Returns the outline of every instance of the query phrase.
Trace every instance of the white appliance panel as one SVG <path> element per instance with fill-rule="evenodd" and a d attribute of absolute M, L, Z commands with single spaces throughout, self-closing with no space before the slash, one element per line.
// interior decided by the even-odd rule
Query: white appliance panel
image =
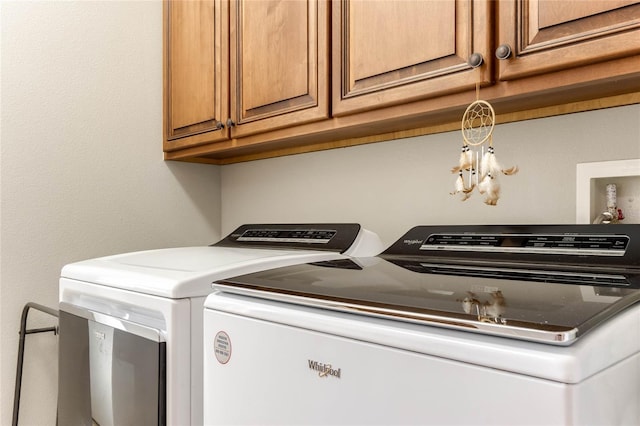
<path fill-rule="evenodd" d="M 625 311 L 594 330 L 571 346 L 563 347 L 503 338 L 409 323 L 323 310 L 314 308 L 217 292 L 209 296 L 205 302 L 205 311 L 219 311 L 326 333 L 430 355 L 507 371 L 564 383 L 578 383 L 618 362 L 640 352 L 640 306 Z"/>
<path fill-rule="evenodd" d="M 594 332 L 572 346 L 566 348 L 472 334 L 333 312 L 328 315 L 321 310 L 215 293 L 207 299 L 204 317 L 204 421 L 206 425 L 251 424 L 270 425 L 428 424 L 519 425 L 562 424 L 566 425 L 607 424 L 614 418 L 619 425 L 640 425 L 640 410 L 636 400 L 640 390 L 640 353 L 628 349 L 610 348 L 598 351 L 607 333 L 626 325 L 626 341 L 639 341 L 640 314 L 637 309 L 620 315 L 621 322 Z M 219 360 L 214 352 L 220 347 L 219 332 L 229 341 L 229 355 Z M 619 356 L 619 360 L 607 369 L 591 359 L 610 355 Z M 566 370 L 571 371 L 572 382 L 562 381 Z M 590 360 L 579 362 L 589 351 L 595 351 Z M 548 374 L 546 365 L 555 379 L 533 377 Z"/>

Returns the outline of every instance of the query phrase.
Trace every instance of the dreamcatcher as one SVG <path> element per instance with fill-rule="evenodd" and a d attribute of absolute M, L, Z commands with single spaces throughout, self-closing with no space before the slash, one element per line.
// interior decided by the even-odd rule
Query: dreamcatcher
<path fill-rule="evenodd" d="M 507 175 L 515 174 L 518 170 L 517 165 L 507 169 L 502 168 L 496 159 L 492 138 L 495 122 L 495 111 L 489 102 L 478 99 L 467 107 L 462 119 L 461 126 L 463 141 L 459 164 L 451 169 L 452 173 L 459 173 L 455 183 L 455 190 L 451 194 L 462 194 L 462 201 L 468 200 L 477 186 L 479 193 L 485 196 L 485 203 L 489 205 L 496 205 L 500 194 L 500 187 L 497 179 L 500 173 Z M 488 142 L 487 148 L 483 145 Z M 476 94 L 479 95 L 479 87 Z"/>

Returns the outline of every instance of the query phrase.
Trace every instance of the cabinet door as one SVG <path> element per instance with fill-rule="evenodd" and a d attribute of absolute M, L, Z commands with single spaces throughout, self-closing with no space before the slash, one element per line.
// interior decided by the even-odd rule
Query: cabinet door
<path fill-rule="evenodd" d="M 503 0 L 498 3 L 500 21 L 497 44 L 509 46 L 512 52 L 510 58 L 499 61 L 498 68 L 499 79 L 506 80 L 553 71 L 567 69 L 618 58 L 640 54 L 640 1 L 626 0 L 569 0 L 565 1 L 549 0 Z"/>
<path fill-rule="evenodd" d="M 489 83 L 491 74 L 491 60 L 481 67 L 474 69 L 467 63 L 471 55 L 477 52 L 486 58 L 490 51 L 489 47 L 492 22 L 489 2 L 484 0 L 412 0 L 398 1 L 334 0 L 332 4 L 333 92 L 333 114 L 338 115 L 423 99 L 474 88 L 477 83 Z"/>
<path fill-rule="evenodd" d="M 230 3 L 232 21 L 230 26 L 231 54 L 231 94 L 230 101 L 233 121 L 232 136 L 239 137 L 255 133 L 328 118 L 328 2 L 321 0 L 299 0 L 293 1 L 271 0 L 239 0 Z"/>
<path fill-rule="evenodd" d="M 229 136 L 225 130 L 219 130 L 219 124 L 228 118 L 228 10 L 226 1 L 176 1 L 165 2 L 165 134 L 165 150 L 225 139 Z"/>

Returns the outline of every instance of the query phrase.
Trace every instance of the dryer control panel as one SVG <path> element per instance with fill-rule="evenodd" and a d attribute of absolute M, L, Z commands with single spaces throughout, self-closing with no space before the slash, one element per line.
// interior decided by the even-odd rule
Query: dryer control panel
<path fill-rule="evenodd" d="M 248 224 L 240 226 L 225 238 L 212 246 L 231 247 L 254 247 L 258 248 L 324 250 L 342 253 L 351 247 L 361 231 L 361 226 L 357 224 L 337 223 L 329 224 Z"/>
<path fill-rule="evenodd" d="M 237 238 L 237 241 L 246 242 L 264 242 L 287 243 L 328 244 L 338 231 L 333 230 L 303 229 L 296 229 L 292 230 L 282 229 L 249 229 Z"/>

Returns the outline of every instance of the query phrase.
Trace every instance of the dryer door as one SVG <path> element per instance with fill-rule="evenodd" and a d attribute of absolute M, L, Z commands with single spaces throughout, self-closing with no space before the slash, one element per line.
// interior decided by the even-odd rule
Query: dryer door
<path fill-rule="evenodd" d="M 59 424 L 76 425 L 124 426 L 129 425 L 166 425 L 166 387 L 165 383 L 166 371 L 165 363 L 166 347 L 163 334 L 158 330 L 61 302 L 60 311 L 58 417 Z"/>

